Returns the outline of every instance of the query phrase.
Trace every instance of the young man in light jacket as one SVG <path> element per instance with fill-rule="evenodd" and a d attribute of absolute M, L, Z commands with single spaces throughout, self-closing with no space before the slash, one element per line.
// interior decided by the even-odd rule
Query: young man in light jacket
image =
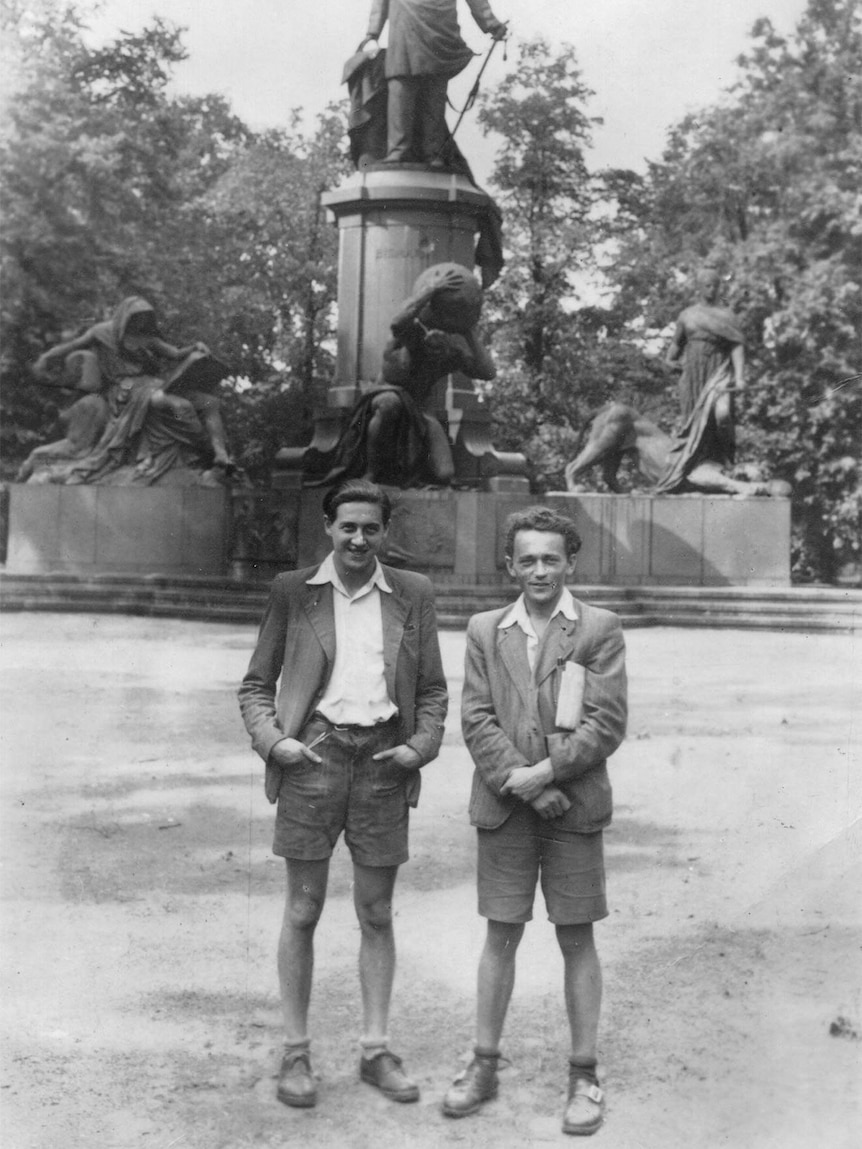
<path fill-rule="evenodd" d="M 593 922 L 606 917 L 602 830 L 611 821 L 612 799 L 606 761 L 624 738 L 627 711 L 624 640 L 617 616 L 575 600 L 565 585 L 573 573 L 581 541 L 572 521 L 543 506 L 511 515 L 507 523 L 506 563 L 522 594 L 513 606 L 476 615 L 468 623 L 462 722 L 464 738 L 475 764 L 470 803 L 471 823 L 477 827 L 479 913 L 488 919 L 486 940 L 479 967 L 475 1059 L 447 1092 L 442 1109 L 450 1117 L 467 1116 L 496 1094 L 500 1039 L 514 983 L 516 951 L 532 909 L 538 876 L 564 959 L 564 995 L 570 1028 L 569 1095 L 562 1131 L 572 1134 L 593 1134 L 603 1122 L 604 1099 L 596 1074 L 597 1036 L 602 990 L 601 972 L 593 936 Z"/>

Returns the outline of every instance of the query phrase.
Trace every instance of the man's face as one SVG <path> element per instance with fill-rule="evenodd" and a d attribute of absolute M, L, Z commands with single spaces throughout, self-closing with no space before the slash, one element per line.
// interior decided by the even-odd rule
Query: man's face
<path fill-rule="evenodd" d="M 506 557 L 508 571 L 515 580 L 524 596 L 528 607 L 543 611 L 553 609 L 561 595 L 567 579 L 574 573 L 576 557 L 566 555 L 564 538 L 560 533 L 536 530 L 519 530 L 513 539 L 513 555 Z"/>
<path fill-rule="evenodd" d="M 357 501 L 344 503 L 338 506 L 334 520 L 324 519 L 325 530 L 332 542 L 334 563 L 339 576 L 355 585 L 370 578 L 373 572 L 376 558 L 385 543 L 387 530 L 383 523 L 382 508 L 377 504 Z"/>

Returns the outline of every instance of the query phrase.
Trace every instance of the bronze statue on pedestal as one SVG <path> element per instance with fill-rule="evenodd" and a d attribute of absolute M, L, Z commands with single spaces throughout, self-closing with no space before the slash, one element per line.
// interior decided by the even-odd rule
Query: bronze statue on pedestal
<path fill-rule="evenodd" d="M 366 392 L 356 403 L 336 449 L 334 466 L 321 482 L 327 485 L 353 476 L 398 486 L 448 485 L 455 474 L 448 437 L 439 421 L 424 409 L 436 382 L 453 371 L 486 381 L 495 378 L 495 367 L 487 349 L 476 334 L 483 300 L 481 288 L 469 269 L 456 263 L 440 263 L 429 268 L 418 277 L 411 295 L 390 323 L 392 336 L 384 351 L 379 385 Z"/>
<path fill-rule="evenodd" d="M 37 379 L 50 385 L 87 392 L 60 416 L 66 432 L 62 440 L 34 449 L 20 469 L 17 481 L 74 485 L 97 483 L 151 485 L 178 468 L 189 472 L 189 477 L 208 486 L 219 483 L 232 470 L 216 387 L 229 371 L 200 341 L 179 349 L 161 338 L 152 305 L 138 295 L 124 299 L 109 320 L 91 326 L 80 336 L 56 345 L 40 357 L 32 368 Z M 63 363 L 60 375 L 52 373 L 51 364 Z"/>
<path fill-rule="evenodd" d="M 444 154 L 449 135 L 445 117 L 448 81 L 462 71 L 474 56 L 462 39 L 457 17 L 457 0 L 373 0 L 367 32 L 359 50 L 372 61 L 377 55 L 379 38 L 388 19 L 389 35 L 383 74 L 387 85 L 387 147 L 383 162 L 393 164 L 416 162 L 435 168 L 448 167 Z M 507 26 L 496 18 L 487 0 L 466 0 L 478 26 L 497 41 L 506 37 Z"/>
<path fill-rule="evenodd" d="M 789 496 L 791 487 L 784 481 L 734 477 L 730 472 L 735 461 L 734 394 L 744 391 L 744 338 L 741 326 L 733 312 L 718 304 L 721 279 L 717 269 L 706 265 L 697 276 L 699 300 L 679 314 L 666 362 L 680 367 L 679 394 L 682 422 L 679 433 L 672 437 L 629 405 L 614 401 L 600 411 L 590 426 L 586 444 L 564 470 L 568 490 L 578 491 L 578 478 L 593 466 L 601 465 L 604 479 L 611 491 L 620 491 L 616 473 L 626 453 L 632 456 L 639 472 L 651 483 L 653 494 L 716 493 L 743 496 L 764 495 Z"/>

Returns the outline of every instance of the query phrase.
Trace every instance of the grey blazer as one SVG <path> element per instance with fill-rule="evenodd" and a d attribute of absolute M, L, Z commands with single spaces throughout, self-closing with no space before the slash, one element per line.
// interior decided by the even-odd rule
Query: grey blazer
<path fill-rule="evenodd" d="M 502 825 L 519 799 L 499 791 L 512 770 L 550 757 L 557 785 L 565 792 L 573 805 L 554 824 L 583 833 L 598 831 L 612 820 L 612 795 L 606 761 L 624 739 L 627 714 L 627 688 L 622 627 L 616 615 L 575 600 L 578 619 L 573 622 L 559 614 L 552 619 L 540 645 L 534 675 L 530 671 L 526 651 L 526 636 L 517 624 L 501 631 L 498 626 L 509 607 L 475 615 L 468 624 L 461 728 L 475 765 L 470 802 L 470 821 L 477 827 L 492 829 Z M 562 661 L 571 660 L 587 668 L 582 719 L 574 731 L 557 730 L 554 724 Z"/>
<path fill-rule="evenodd" d="M 298 737 L 322 695 L 334 665 L 335 639 L 332 585 L 309 585 L 307 581 L 320 567 L 313 567 L 276 576 L 250 664 L 239 690 L 240 709 L 254 748 L 267 764 L 266 790 L 271 802 L 276 800 L 282 769 L 269 761 L 272 748 L 283 737 Z M 422 766 L 436 757 L 442 740 L 448 697 L 439 648 L 431 582 L 424 576 L 383 566 L 392 594 L 381 593 L 384 646 L 384 670 L 389 696 L 398 708 L 402 740 L 419 754 Z M 421 782 L 418 770 L 410 776 L 407 793 L 411 806 L 417 803 Z"/>

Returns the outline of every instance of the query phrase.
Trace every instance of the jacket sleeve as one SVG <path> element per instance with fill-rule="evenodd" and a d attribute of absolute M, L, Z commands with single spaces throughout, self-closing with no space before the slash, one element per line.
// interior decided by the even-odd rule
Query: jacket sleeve
<path fill-rule="evenodd" d="M 513 769 L 531 764 L 511 741 L 500 726 L 492 697 L 487 660 L 480 636 L 471 619 L 466 635 L 465 673 L 462 697 L 462 730 L 465 742 L 480 775 L 491 790 L 500 797 L 500 789 Z"/>
<path fill-rule="evenodd" d="M 612 617 L 605 632 L 600 635 L 586 665 L 587 670 L 582 720 L 575 730 L 554 733 L 547 736 L 547 747 L 556 783 L 570 781 L 604 762 L 620 745 L 625 735 L 627 716 L 627 687 L 624 638 L 620 621 Z"/>
<path fill-rule="evenodd" d="M 448 691 L 442 664 L 434 603 L 430 583 L 420 599 L 419 644 L 414 720 L 414 732 L 406 743 L 420 755 L 421 765 L 425 765 L 437 756 L 442 741 L 448 704 Z"/>
<path fill-rule="evenodd" d="M 492 33 L 496 31 L 501 27 L 501 23 L 494 14 L 487 0 L 468 0 L 468 4 L 474 19 L 482 31 L 486 33 Z"/>
<path fill-rule="evenodd" d="M 372 6 L 369 18 L 367 33 L 367 39 L 379 39 L 381 33 L 388 17 L 389 4 L 389 0 L 373 0 Z"/>
<path fill-rule="evenodd" d="M 282 671 L 289 609 L 286 589 L 277 578 L 272 587 L 268 603 L 260 627 L 257 643 L 247 671 L 238 692 L 241 713 L 247 730 L 251 736 L 253 748 L 266 762 L 274 745 L 284 737 L 276 719 L 276 691 L 278 679 Z"/>

